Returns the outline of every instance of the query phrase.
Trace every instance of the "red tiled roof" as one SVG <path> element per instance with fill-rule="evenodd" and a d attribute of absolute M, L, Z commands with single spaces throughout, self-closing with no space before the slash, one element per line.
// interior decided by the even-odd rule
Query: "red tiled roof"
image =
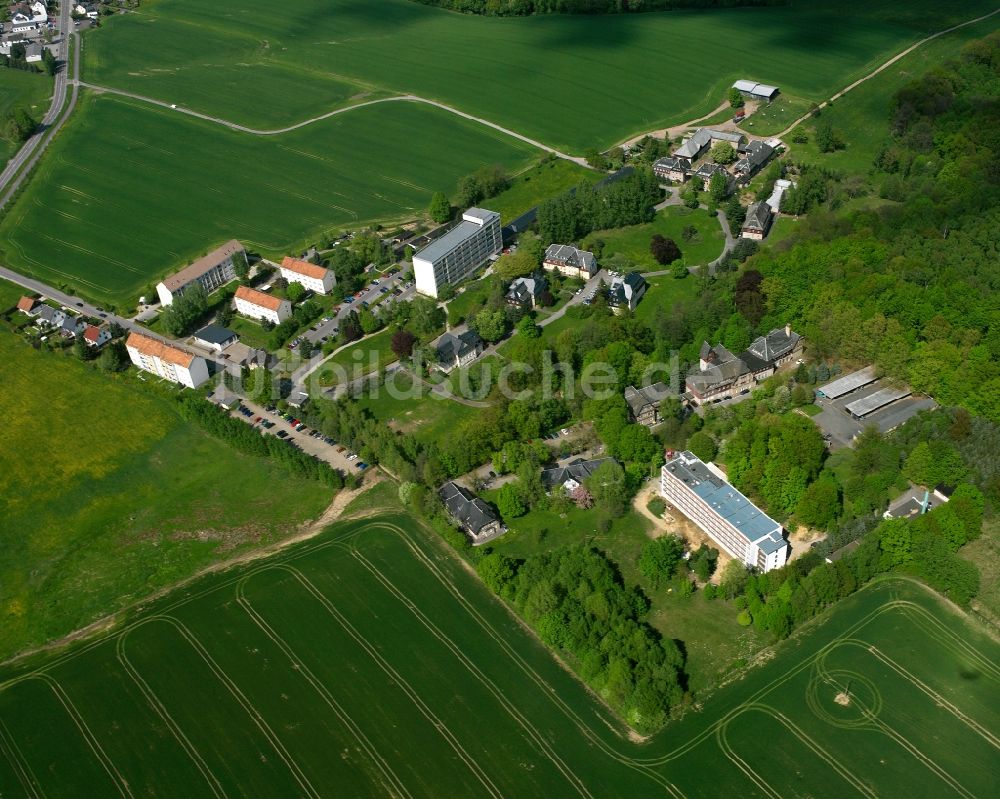
<path fill-rule="evenodd" d="M 194 360 L 194 355 L 179 348 L 167 344 L 151 337 L 135 332 L 131 332 L 126 342 L 126 346 L 137 350 L 141 353 L 151 357 L 156 357 L 163 361 L 188 368 Z"/>
<path fill-rule="evenodd" d="M 17 303 L 17 309 L 24 312 L 30 312 L 36 303 L 37 301 L 34 299 L 26 296 L 22 296 Z"/>
<path fill-rule="evenodd" d="M 308 262 L 296 259 L 287 256 L 282 259 L 281 267 L 305 276 L 321 280 L 325 279 L 328 270 L 321 266 Z"/>
<path fill-rule="evenodd" d="M 267 309 L 277 311 L 283 301 L 279 298 L 245 286 L 240 286 L 237 290 L 235 296 L 236 298 Z"/>

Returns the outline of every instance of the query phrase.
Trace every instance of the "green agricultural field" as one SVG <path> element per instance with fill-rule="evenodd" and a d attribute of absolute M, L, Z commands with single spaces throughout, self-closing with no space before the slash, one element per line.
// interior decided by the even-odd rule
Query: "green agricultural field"
<path fill-rule="evenodd" d="M 253 126 L 288 125 L 378 92 L 411 93 L 459 108 L 555 146 L 577 151 L 704 115 L 720 104 L 731 81 L 744 76 L 776 84 L 793 96 L 822 100 L 927 34 L 994 9 L 988 0 L 971 0 L 951 8 L 925 0 L 888 0 L 861 5 L 845 0 L 789 4 L 782 7 L 600 16 L 544 16 L 513 18 L 487 18 L 446 12 L 406 0 L 361 3 L 356 0 L 304 0 L 288 16 L 262 13 L 237 0 L 220 0 L 207 9 L 201 0 L 162 0 L 142 5 L 137 13 L 108 18 L 101 30 L 86 36 L 84 72 L 87 81 L 155 97 Z"/>
<path fill-rule="evenodd" d="M 888 139 L 888 124 L 892 100 L 896 92 L 909 82 L 926 74 L 944 60 L 958 56 L 963 46 L 971 40 L 985 36 L 997 29 L 998 22 L 995 17 L 943 36 L 921 47 L 854 89 L 830 107 L 822 109 L 820 116 L 807 121 L 797 128 L 807 134 L 809 141 L 804 144 L 790 144 L 793 159 L 815 163 L 832 170 L 867 174 L 882 143 Z M 815 144 L 816 125 L 828 123 L 838 132 L 846 145 L 845 149 L 830 153 L 820 153 Z"/>
<path fill-rule="evenodd" d="M 804 99 L 781 93 L 771 104 L 763 104 L 739 127 L 747 133 L 759 136 L 770 136 L 775 135 L 783 131 L 808 112 L 813 103 Z"/>
<path fill-rule="evenodd" d="M 506 224 L 546 200 L 560 195 L 584 183 L 595 183 L 605 176 L 602 173 L 562 159 L 548 158 L 537 165 L 521 173 L 514 178 L 510 188 L 497 196 L 484 201 L 483 205 L 501 214 L 501 223 Z"/>
<path fill-rule="evenodd" d="M 229 238 L 237 238 L 251 249 L 276 257 L 299 248 L 304 241 L 332 228 L 422 212 L 434 190 L 452 188 L 460 176 L 473 171 L 486 158 L 514 169 L 534 158 L 535 149 L 505 135 L 426 106 L 403 102 L 361 109 L 278 137 L 254 137 L 128 99 L 84 94 L 81 109 L 51 147 L 21 199 L 0 221 L 0 259 L 18 270 L 49 282 L 71 284 L 95 300 L 128 306 L 150 284 Z"/>
<path fill-rule="evenodd" d="M 653 222 L 613 230 L 597 231 L 589 235 L 583 243 L 584 249 L 590 249 L 596 239 L 603 242 L 602 259 L 606 260 L 609 256 L 619 254 L 627 258 L 638 271 L 657 271 L 667 268 L 656 262 L 650 251 L 650 243 L 653 235 L 658 234 L 674 240 L 680 249 L 686 265 L 691 266 L 712 262 L 722 254 L 725 238 L 718 218 L 711 216 L 703 209 L 691 209 L 681 206 L 668 206 L 656 214 Z M 685 241 L 681 233 L 689 226 L 695 228 L 697 232 L 690 241 Z"/>
<path fill-rule="evenodd" d="M 331 498 L 330 491 L 314 483 L 295 479 L 270 463 L 240 454 L 183 422 L 166 400 L 143 388 L 132 370 L 117 377 L 97 372 L 70 356 L 35 351 L 13 335 L 0 332 L 0 361 L 4 367 L 0 396 L 4 417 L 0 438 L 0 658 L 64 635 L 226 556 L 287 536 L 306 520 L 317 518 Z"/>
<path fill-rule="evenodd" d="M 13 109 L 23 108 L 35 119 L 40 121 L 48 109 L 53 89 L 53 80 L 47 75 L 0 67 L 0 120 Z M 4 168 L 8 160 L 21 145 L 5 138 L 0 133 L 0 171 Z"/>
<path fill-rule="evenodd" d="M 995 785 L 1000 647 L 922 587 L 899 579 L 882 582 L 849 599 L 778 650 L 770 661 L 708 698 L 700 708 L 652 739 L 637 742 L 459 563 L 403 515 L 337 524 L 321 537 L 270 558 L 206 577 L 73 647 L 8 665 L 0 675 L 0 788 L 4 795 L 308 795 L 685 797 L 842 796 L 989 796 Z"/>

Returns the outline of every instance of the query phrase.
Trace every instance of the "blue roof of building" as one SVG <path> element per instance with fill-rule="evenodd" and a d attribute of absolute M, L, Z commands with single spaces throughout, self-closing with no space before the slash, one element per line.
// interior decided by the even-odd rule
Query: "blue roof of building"
<path fill-rule="evenodd" d="M 690 452 L 684 451 L 666 464 L 666 468 L 713 508 L 716 513 L 731 524 L 749 541 L 755 543 L 758 548 L 768 554 L 787 546 L 782 534 L 782 526 L 758 508 L 737 489 L 714 473 L 699 459 Z"/>

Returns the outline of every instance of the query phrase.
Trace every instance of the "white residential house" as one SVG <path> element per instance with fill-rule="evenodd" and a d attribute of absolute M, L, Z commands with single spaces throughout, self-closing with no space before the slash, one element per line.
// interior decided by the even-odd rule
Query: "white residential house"
<path fill-rule="evenodd" d="M 625 309 L 634 310 L 649 286 L 640 273 L 634 271 L 622 276 L 615 276 L 607 290 L 608 306 L 616 313 L 622 313 Z"/>
<path fill-rule="evenodd" d="M 337 283 L 333 271 L 318 265 L 286 256 L 282 261 L 280 268 L 281 277 L 290 283 L 297 283 L 318 294 L 329 294 Z"/>
<path fill-rule="evenodd" d="M 46 4 L 40 0 L 35 0 L 30 4 L 30 8 L 33 18 L 36 22 L 46 22 L 48 19 Z"/>
<path fill-rule="evenodd" d="M 83 339 L 88 346 L 99 348 L 111 339 L 111 333 L 107 326 L 87 325 L 83 332 Z"/>
<path fill-rule="evenodd" d="M 55 327 L 61 327 L 66 318 L 66 313 L 60 309 L 58 309 L 44 303 L 40 303 L 35 310 L 36 324 L 40 326 Z"/>
<path fill-rule="evenodd" d="M 678 453 L 668 452 L 668 460 L 661 470 L 661 494 L 665 500 L 695 524 L 732 557 L 741 561 L 747 566 L 765 572 L 783 566 L 787 559 L 789 547 L 780 524 L 766 515 L 725 479 L 725 475 L 712 463 L 705 463 L 688 451 Z"/>
<path fill-rule="evenodd" d="M 461 223 L 414 255 L 413 262 L 416 289 L 419 293 L 436 298 L 443 287 L 456 284 L 467 278 L 502 250 L 502 239 L 499 214 L 493 211 L 477 208 L 470 208 L 463 213 Z"/>
<path fill-rule="evenodd" d="M 247 263 L 245 250 L 238 240 L 230 241 L 157 284 L 157 292 L 161 303 L 166 306 L 170 304 L 191 285 L 199 283 L 207 294 L 236 278 L 235 265 Z"/>
<path fill-rule="evenodd" d="M 192 388 L 198 387 L 209 379 L 208 365 L 205 359 L 172 345 L 167 344 L 144 334 L 131 332 L 126 342 L 126 348 L 134 365 L 140 369 L 172 382 Z"/>
<path fill-rule="evenodd" d="M 43 51 L 43 47 L 37 43 L 31 43 L 26 45 L 25 50 L 25 61 L 28 63 L 38 63 L 42 61 Z"/>
<path fill-rule="evenodd" d="M 241 285 L 237 290 L 235 296 L 236 311 L 245 316 L 259 320 L 265 320 L 277 325 L 289 318 L 292 313 L 292 304 L 287 300 Z"/>

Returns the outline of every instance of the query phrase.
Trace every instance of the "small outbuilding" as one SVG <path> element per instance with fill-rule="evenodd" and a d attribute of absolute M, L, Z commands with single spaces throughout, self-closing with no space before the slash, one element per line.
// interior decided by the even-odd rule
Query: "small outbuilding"
<path fill-rule="evenodd" d="M 735 82 L 732 87 L 738 90 L 744 97 L 769 102 L 773 101 L 779 92 L 779 88 L 775 86 L 759 83 L 749 80 L 743 79 Z"/>

